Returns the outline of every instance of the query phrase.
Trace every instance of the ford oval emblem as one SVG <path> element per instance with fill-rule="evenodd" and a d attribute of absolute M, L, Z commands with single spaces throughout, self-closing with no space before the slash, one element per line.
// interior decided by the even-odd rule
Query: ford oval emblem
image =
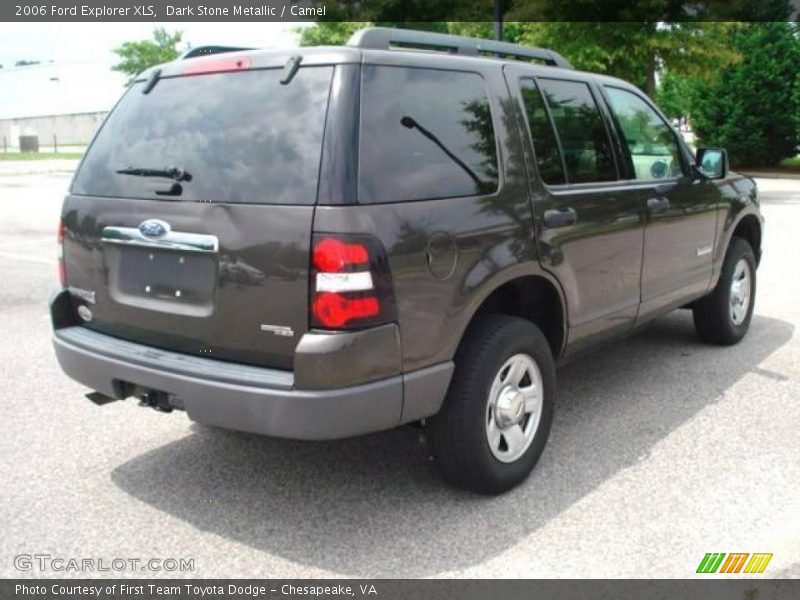
<path fill-rule="evenodd" d="M 138 228 L 140 233 L 144 236 L 152 238 L 162 238 L 170 232 L 170 227 L 168 223 L 157 219 L 150 219 L 141 223 Z"/>

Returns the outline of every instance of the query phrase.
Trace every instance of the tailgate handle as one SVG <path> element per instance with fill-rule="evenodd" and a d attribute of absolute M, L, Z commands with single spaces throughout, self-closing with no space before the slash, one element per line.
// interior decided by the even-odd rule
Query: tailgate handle
<path fill-rule="evenodd" d="M 217 236 L 208 234 L 199 234 L 187 232 L 170 231 L 159 237 L 144 236 L 138 228 L 107 226 L 102 229 L 101 241 L 105 243 L 191 252 L 210 253 L 218 253 L 219 243 Z"/>

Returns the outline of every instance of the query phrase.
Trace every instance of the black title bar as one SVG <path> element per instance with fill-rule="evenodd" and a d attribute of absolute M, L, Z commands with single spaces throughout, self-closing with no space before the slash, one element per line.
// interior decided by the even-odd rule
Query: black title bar
<path fill-rule="evenodd" d="M 800 9 L 800 0 L 777 0 L 768 3 L 761 0 L 671 0 L 658 3 L 614 0 L 433 0 L 426 2 L 409 2 L 405 0 L 242 0 L 87 0 L 4 0 L 0 5 L 0 21 L 86 22 L 187 21 L 229 22 L 357 21 L 405 23 L 411 26 L 415 23 L 453 21 L 492 22 L 500 14 L 504 21 L 594 21 L 667 22 L 694 21 L 766 21 L 796 18 Z"/>
<path fill-rule="evenodd" d="M 333 580 L 241 580 L 195 579 L 159 580 L 147 579 L 84 579 L 0 580 L 0 597 L 4 599 L 81 600 L 87 599 L 150 600 L 290 600 L 296 599 L 356 600 L 481 600 L 492 599 L 557 600 L 641 600 L 645 599 L 722 600 L 755 598 L 769 600 L 793 600 L 800 597 L 800 580 L 732 578 L 728 579 L 662 580 Z"/>

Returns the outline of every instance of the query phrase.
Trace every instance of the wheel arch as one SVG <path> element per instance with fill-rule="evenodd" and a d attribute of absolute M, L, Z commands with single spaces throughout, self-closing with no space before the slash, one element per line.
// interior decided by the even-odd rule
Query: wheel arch
<path fill-rule="evenodd" d="M 746 213 L 738 220 L 732 230 L 726 246 L 726 251 L 733 238 L 741 238 L 749 243 L 756 257 L 757 263 L 760 262 L 761 254 L 762 230 L 762 223 L 758 216 L 754 213 Z"/>
<path fill-rule="evenodd" d="M 495 313 L 524 318 L 539 327 L 549 344 L 554 358 L 561 356 L 566 345 L 568 332 L 567 307 L 564 293 L 558 281 L 550 274 L 538 269 L 524 272 L 507 273 L 505 277 L 494 282 L 475 301 L 469 318 L 460 335 L 458 345 L 460 346 L 470 328 L 482 314 Z"/>

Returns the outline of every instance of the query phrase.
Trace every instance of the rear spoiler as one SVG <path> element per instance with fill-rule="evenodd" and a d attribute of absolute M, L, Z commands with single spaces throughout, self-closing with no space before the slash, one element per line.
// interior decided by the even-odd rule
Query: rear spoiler
<path fill-rule="evenodd" d="M 205 46 L 198 46 L 187 51 L 179 57 L 182 60 L 194 58 L 207 55 L 241 51 L 252 50 L 255 48 L 245 47 L 219 46 L 215 45 L 207 45 Z"/>

